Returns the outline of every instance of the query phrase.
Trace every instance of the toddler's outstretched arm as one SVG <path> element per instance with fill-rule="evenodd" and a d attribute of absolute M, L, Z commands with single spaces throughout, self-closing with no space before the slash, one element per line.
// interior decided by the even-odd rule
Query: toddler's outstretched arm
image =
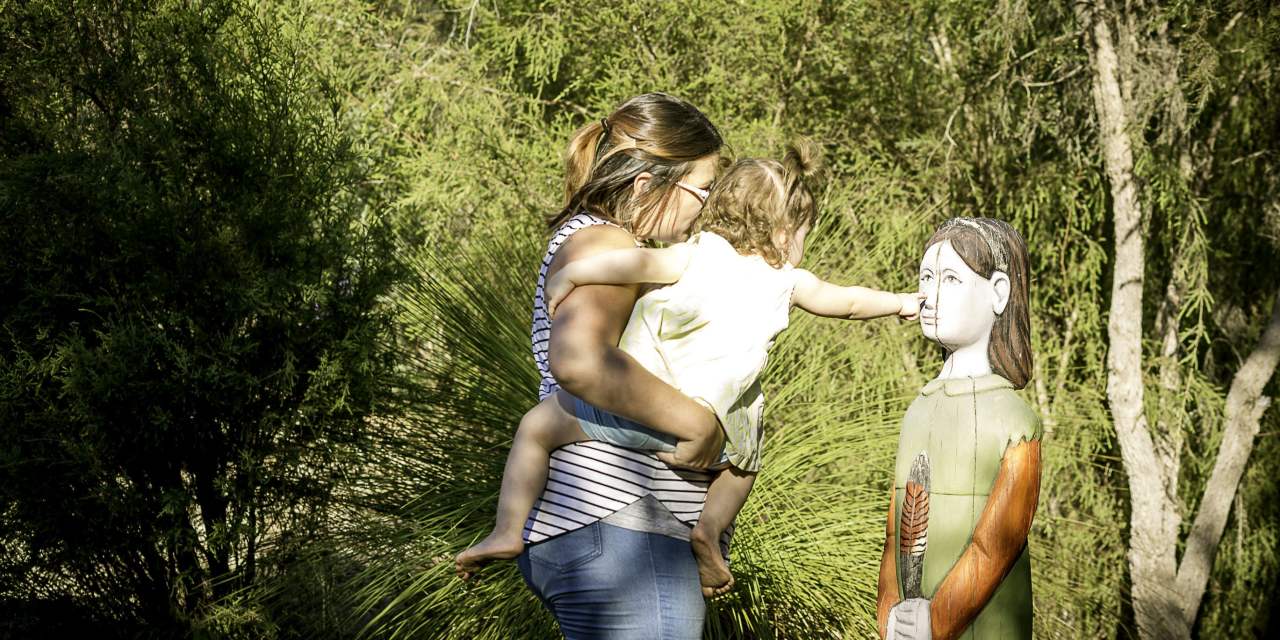
<path fill-rule="evenodd" d="M 678 281 L 683 274 L 689 262 L 690 250 L 686 243 L 678 243 L 662 249 L 632 248 L 609 251 L 574 261 L 564 267 L 545 284 L 545 293 L 549 316 L 554 318 L 557 306 L 577 286 L 596 284 L 616 285 L 649 283 L 668 284 Z"/>
<path fill-rule="evenodd" d="M 920 303 L 924 296 L 918 292 L 904 293 L 894 293 L 855 286 L 838 286 L 822 280 L 807 270 L 797 269 L 797 281 L 793 294 L 793 304 L 812 314 L 827 317 L 849 319 L 867 319 L 891 315 L 897 315 L 908 320 L 914 320 L 919 314 Z"/>

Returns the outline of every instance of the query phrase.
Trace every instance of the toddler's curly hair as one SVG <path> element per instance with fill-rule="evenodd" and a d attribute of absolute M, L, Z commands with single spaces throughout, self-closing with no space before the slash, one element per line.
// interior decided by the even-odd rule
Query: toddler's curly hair
<path fill-rule="evenodd" d="M 772 266 L 780 268 L 786 259 L 787 245 L 794 234 L 802 228 L 813 225 L 817 214 L 817 195 L 822 185 L 823 164 L 820 147 L 808 139 L 798 137 L 788 145 L 783 160 L 748 158 L 733 162 L 712 188 L 695 229 L 711 231 L 725 238 L 739 253 L 761 255 Z"/>

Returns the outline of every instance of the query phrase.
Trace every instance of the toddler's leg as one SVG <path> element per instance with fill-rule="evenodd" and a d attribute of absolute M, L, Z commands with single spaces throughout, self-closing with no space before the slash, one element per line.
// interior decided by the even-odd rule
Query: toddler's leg
<path fill-rule="evenodd" d="M 757 474 L 745 472 L 735 467 L 729 467 L 719 472 L 710 485 L 700 518 L 691 535 L 691 542 L 698 565 L 703 595 L 707 597 L 723 594 L 732 588 L 734 580 L 720 549 L 719 542 L 721 534 L 732 522 L 745 503 Z"/>
<path fill-rule="evenodd" d="M 565 406 L 558 393 L 547 398 L 524 415 L 517 430 L 505 467 L 500 491 L 495 528 L 485 539 L 459 554 L 455 559 L 455 570 L 460 577 L 467 579 L 484 563 L 491 560 L 515 558 L 523 549 L 523 527 L 531 509 L 545 485 L 549 470 L 549 456 L 551 451 L 563 445 L 588 439 L 582 431 L 577 418 Z"/>

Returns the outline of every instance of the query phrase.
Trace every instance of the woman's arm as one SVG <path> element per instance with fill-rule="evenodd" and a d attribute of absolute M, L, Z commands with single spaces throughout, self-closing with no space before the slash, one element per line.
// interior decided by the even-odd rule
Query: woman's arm
<path fill-rule="evenodd" d="M 545 293 L 549 315 L 553 318 L 560 303 L 575 287 L 592 284 L 610 284 L 617 285 L 651 283 L 668 284 L 678 281 L 683 274 L 689 262 L 690 252 L 688 245 L 680 243 L 666 248 L 631 248 L 608 251 L 579 259 L 567 264 L 553 277 L 549 278 L 545 286 Z"/>
<path fill-rule="evenodd" d="M 1010 447 L 1005 454 L 991 492 L 975 529 L 971 542 L 940 584 L 930 603 L 932 639 L 945 640 L 959 637 L 988 602 L 1024 549 L 1038 500 L 1041 465 L 1039 440 L 1030 440 Z"/>
<path fill-rule="evenodd" d="M 895 505 L 894 501 L 895 491 L 891 489 L 888 513 L 886 535 L 880 568 L 878 583 L 877 612 L 877 620 L 879 633 L 881 638 L 885 637 L 889 613 L 893 606 L 901 600 L 896 573 L 896 551 L 893 544 L 895 536 Z"/>
<path fill-rule="evenodd" d="M 678 463 L 694 467 L 709 467 L 717 461 L 723 446 L 724 435 L 715 414 L 656 377 L 616 346 L 630 317 L 637 293 L 636 285 L 588 285 L 575 288 L 559 306 L 551 331 L 548 354 L 551 371 L 561 388 L 591 404 L 692 443 L 692 452 Z M 561 247 L 548 270 L 548 277 L 552 277 L 567 264 L 601 252 L 634 247 L 633 236 L 618 228 L 603 225 L 580 230 Z"/>
<path fill-rule="evenodd" d="M 823 281 L 807 270 L 797 269 L 796 285 L 793 291 L 793 303 L 811 314 L 825 317 L 849 319 L 867 319 L 891 315 L 896 315 L 909 320 L 913 319 L 919 314 L 919 304 L 923 297 L 920 293 L 904 293 L 898 294 L 855 286 L 842 287 Z"/>

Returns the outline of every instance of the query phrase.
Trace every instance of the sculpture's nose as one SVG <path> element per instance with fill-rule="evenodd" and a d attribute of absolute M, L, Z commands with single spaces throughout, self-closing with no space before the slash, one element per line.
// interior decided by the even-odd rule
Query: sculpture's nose
<path fill-rule="evenodd" d="M 919 290 L 925 297 L 922 310 L 928 312 L 936 310 L 937 306 L 938 293 L 937 278 L 931 278 L 926 281 L 922 279 L 920 283 Z"/>

